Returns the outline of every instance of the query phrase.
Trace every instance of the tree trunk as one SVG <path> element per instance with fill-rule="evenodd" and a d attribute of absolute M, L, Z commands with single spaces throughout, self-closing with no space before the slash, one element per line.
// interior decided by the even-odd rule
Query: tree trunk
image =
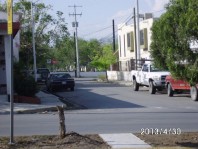
<path fill-rule="evenodd" d="M 109 82 L 108 78 L 107 69 L 106 71 L 106 78 L 107 82 Z"/>
<path fill-rule="evenodd" d="M 60 137 L 61 139 L 65 137 L 66 136 L 66 132 L 65 121 L 64 111 L 63 107 L 59 106 L 57 106 L 57 107 L 59 114 L 60 128 Z"/>

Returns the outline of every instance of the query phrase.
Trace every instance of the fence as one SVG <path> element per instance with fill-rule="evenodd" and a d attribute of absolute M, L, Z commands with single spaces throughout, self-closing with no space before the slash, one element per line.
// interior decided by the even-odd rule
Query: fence
<path fill-rule="evenodd" d="M 112 65 L 111 70 L 114 71 L 126 71 L 137 70 L 141 68 L 144 63 L 148 61 L 152 61 L 153 60 L 146 59 L 142 59 L 138 60 L 134 59 L 131 59 L 127 61 L 120 61 Z"/>
<path fill-rule="evenodd" d="M 110 67 L 112 68 L 111 71 L 107 71 L 108 79 L 113 81 L 116 80 L 132 81 L 131 70 L 136 70 L 141 69 L 142 65 L 146 62 L 151 61 L 153 60 L 143 59 L 139 60 L 133 59 L 128 60 L 130 61 L 122 61 L 118 62 Z"/>

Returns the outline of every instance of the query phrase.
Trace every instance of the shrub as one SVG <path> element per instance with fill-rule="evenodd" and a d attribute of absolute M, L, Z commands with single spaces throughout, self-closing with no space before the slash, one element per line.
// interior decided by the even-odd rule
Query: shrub
<path fill-rule="evenodd" d="M 34 97 L 35 95 L 38 91 L 37 84 L 32 76 L 27 75 L 23 73 L 22 68 L 21 68 L 19 63 L 16 63 L 14 66 L 14 91 L 19 95 L 23 96 L 27 96 Z"/>
<path fill-rule="evenodd" d="M 15 92 L 19 95 L 25 96 L 29 96 L 31 97 L 35 96 L 35 95 L 38 91 L 37 87 L 37 83 L 35 81 L 33 77 L 29 76 L 25 78 L 20 77 L 16 78 L 15 82 L 14 87 Z"/>
<path fill-rule="evenodd" d="M 105 75 L 98 75 L 98 80 L 101 81 L 107 81 L 107 79 Z"/>

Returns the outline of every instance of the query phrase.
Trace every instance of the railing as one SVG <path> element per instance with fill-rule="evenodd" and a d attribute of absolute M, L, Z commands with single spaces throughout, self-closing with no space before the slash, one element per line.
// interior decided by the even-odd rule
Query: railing
<path fill-rule="evenodd" d="M 151 62 L 153 60 L 147 59 L 142 59 L 138 60 L 134 59 L 130 59 L 129 61 L 121 61 L 114 64 L 113 64 L 111 68 L 113 68 L 110 70 L 115 71 L 126 71 L 137 70 L 141 69 L 143 64 L 147 62 Z"/>

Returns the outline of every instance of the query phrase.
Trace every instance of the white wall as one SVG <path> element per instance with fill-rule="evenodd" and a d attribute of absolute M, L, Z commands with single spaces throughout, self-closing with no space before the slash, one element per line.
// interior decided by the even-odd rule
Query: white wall
<path fill-rule="evenodd" d="M 121 81 L 119 80 L 128 81 L 132 81 L 131 72 L 129 71 L 107 71 L 107 73 L 109 81 Z"/>
<path fill-rule="evenodd" d="M 80 72 L 80 77 L 91 78 L 96 78 L 100 75 L 106 75 L 106 72 Z M 68 73 L 73 77 L 75 77 L 75 72 L 66 72 Z"/>
<path fill-rule="evenodd" d="M 0 47 L 1 49 L 0 51 L 5 51 L 5 56 L 3 56 L 5 59 L 5 66 L 0 66 L 0 84 L 6 84 L 7 86 L 7 92 L 9 95 L 10 89 L 10 76 L 11 68 L 10 61 L 11 57 L 10 52 L 11 47 L 10 46 L 10 40 L 8 34 L 7 36 L 7 31 L 3 30 L 0 30 L 0 35 L 4 36 L 3 37 L 3 39 L 1 39 L 4 43 L 3 47 Z M 17 61 L 19 60 L 19 56 L 20 40 L 20 32 L 18 32 L 15 37 L 13 41 L 13 52 L 14 60 Z M 5 22 L 7 22 L 7 13 L 5 12 L 1 12 L 0 10 L 0 21 Z M 13 17 L 13 22 L 18 22 L 20 18 L 20 15 L 18 14 L 14 14 Z"/>
<path fill-rule="evenodd" d="M 0 16 L 1 20 L 7 21 L 7 12 L 0 11 Z M 20 18 L 20 14 L 14 14 L 13 17 L 13 22 L 18 22 Z"/>

